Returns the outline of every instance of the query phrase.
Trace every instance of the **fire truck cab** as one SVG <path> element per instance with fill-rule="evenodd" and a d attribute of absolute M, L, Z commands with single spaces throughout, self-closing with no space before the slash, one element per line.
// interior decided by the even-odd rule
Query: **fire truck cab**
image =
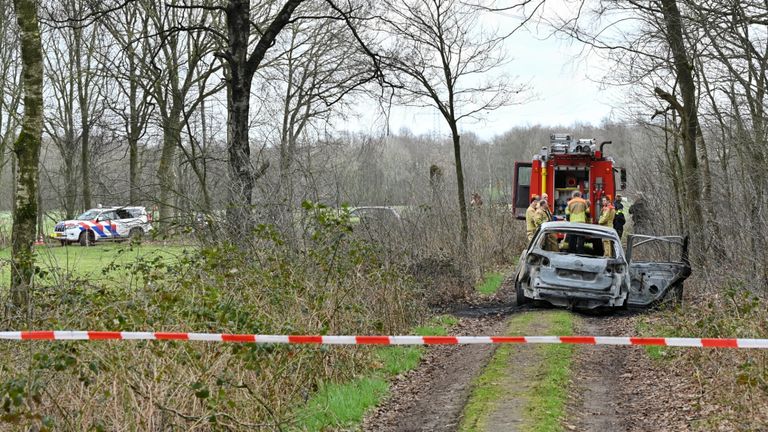
<path fill-rule="evenodd" d="M 626 170 L 615 166 L 614 160 L 604 155 L 604 147 L 612 141 L 604 141 L 598 146 L 595 139 L 573 139 L 570 134 L 562 133 L 551 134 L 549 147 L 542 147 L 541 151 L 534 155 L 531 162 L 515 162 L 515 168 L 513 190 L 513 199 L 514 213 L 518 219 L 524 219 L 526 210 L 529 205 L 531 197 L 535 194 L 540 196 L 545 192 L 548 196 L 548 201 L 555 220 L 565 220 L 565 212 L 566 206 L 573 192 L 578 190 L 590 204 L 589 221 L 596 223 L 599 217 L 600 201 L 603 196 L 609 195 L 614 200 L 617 192 L 624 190 L 626 183 Z"/>

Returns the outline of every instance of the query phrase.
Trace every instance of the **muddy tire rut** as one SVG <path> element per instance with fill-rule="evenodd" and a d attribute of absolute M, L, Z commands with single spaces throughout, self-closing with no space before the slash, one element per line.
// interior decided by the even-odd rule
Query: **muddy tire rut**
<path fill-rule="evenodd" d="M 472 388 L 472 382 L 487 363 L 495 348 L 489 345 L 475 345 L 471 346 L 434 346 L 429 348 L 418 368 L 398 378 L 391 388 L 392 397 L 367 416 L 363 424 L 363 431 L 435 431 L 456 430 L 461 419 L 461 415 Z M 482 335 L 497 334 L 503 331 L 505 320 L 500 315 L 495 317 L 463 318 L 455 328 L 456 334 L 469 335 Z"/>
<path fill-rule="evenodd" d="M 624 372 L 628 347 L 610 346 L 583 346 L 576 350 L 572 365 L 573 372 L 571 394 L 572 399 L 569 418 L 564 422 L 567 429 L 582 431 L 623 431 L 628 429 L 628 417 L 629 402 L 621 387 L 626 376 Z M 577 327 L 577 334 L 594 335 L 617 336 L 621 335 L 620 326 L 606 324 L 616 322 L 614 317 L 583 317 Z"/>
<path fill-rule="evenodd" d="M 569 431 L 643 431 L 647 430 L 688 431 L 697 419 L 693 409 L 698 399 L 689 378 L 653 362 L 642 347 L 608 346 L 578 346 L 572 359 L 571 379 L 565 417 L 561 419 L 563 429 Z M 390 397 L 366 416 L 361 426 L 363 431 L 453 431 L 458 429 L 467 402 L 473 389 L 473 383 L 487 365 L 496 348 L 492 345 L 429 346 L 418 368 L 396 378 L 390 389 Z M 527 391 L 537 380 L 536 371 L 541 359 L 533 346 L 521 346 L 511 355 L 508 375 L 504 379 L 510 389 L 495 405 L 485 423 L 485 430 L 520 431 L 525 416 Z M 471 335 L 497 335 L 506 333 L 509 316 L 524 310 L 545 313 L 534 308 L 519 308 L 500 299 L 513 298 L 505 288 L 494 301 L 466 306 L 452 311 L 461 320 L 452 330 L 452 334 Z M 588 335 L 624 336 L 635 334 L 635 315 L 623 313 L 605 316 L 575 315 L 575 334 Z M 529 330 L 535 332 L 538 328 L 534 325 Z"/>
<path fill-rule="evenodd" d="M 597 346 L 579 346 L 573 359 L 571 395 L 567 416 L 563 423 L 566 430 L 583 431 L 688 431 L 697 429 L 693 426 L 699 419 L 698 407 L 701 403 L 701 395 L 695 384 L 685 372 L 666 363 L 654 362 L 648 355 L 643 347 Z M 577 332 L 587 335 L 624 336 L 635 334 L 635 316 L 619 315 L 603 317 L 581 317 Z"/>

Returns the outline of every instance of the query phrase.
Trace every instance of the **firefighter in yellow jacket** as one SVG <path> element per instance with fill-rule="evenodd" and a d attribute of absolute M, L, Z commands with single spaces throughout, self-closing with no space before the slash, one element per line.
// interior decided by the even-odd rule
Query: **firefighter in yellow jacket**
<path fill-rule="evenodd" d="M 537 227 L 535 224 L 535 213 L 537 209 L 539 200 L 539 196 L 535 194 L 531 197 L 530 204 L 526 211 L 526 227 L 528 242 L 530 243 Z"/>
<path fill-rule="evenodd" d="M 549 210 L 548 201 L 543 198 L 539 203 L 536 211 L 534 215 L 534 224 L 537 230 L 544 222 L 551 221 L 551 211 Z M 541 246 L 543 250 L 558 252 L 559 250 L 557 237 L 553 234 L 548 234 L 544 240 L 544 242 Z"/>
<path fill-rule="evenodd" d="M 602 199 L 602 206 L 599 221 L 598 219 L 598 224 L 606 227 L 613 228 L 613 224 L 616 213 L 615 207 L 611 203 L 610 197 L 604 195 Z M 611 244 L 611 240 L 603 240 L 604 255 L 608 257 L 613 256 Z"/>
<path fill-rule="evenodd" d="M 567 203 L 566 210 L 566 215 L 570 222 L 580 222 L 585 223 L 587 220 L 587 214 L 589 210 L 589 203 L 584 199 L 583 199 L 580 191 L 574 191 L 571 200 Z"/>
<path fill-rule="evenodd" d="M 586 223 L 587 219 L 587 213 L 589 210 L 589 203 L 584 199 L 583 199 L 580 191 L 574 191 L 571 200 L 567 202 L 566 211 L 566 217 L 568 221 L 575 222 Z M 584 240 L 583 236 L 569 234 L 566 239 L 569 253 L 583 253 L 584 247 Z"/>

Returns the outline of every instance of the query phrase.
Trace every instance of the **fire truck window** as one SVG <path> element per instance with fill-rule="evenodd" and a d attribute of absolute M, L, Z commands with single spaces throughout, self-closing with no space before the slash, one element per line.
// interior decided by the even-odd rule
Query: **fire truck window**
<path fill-rule="evenodd" d="M 516 176 L 516 190 L 514 207 L 522 209 L 527 208 L 529 204 L 530 184 L 532 169 L 530 166 L 521 166 L 516 166 L 517 171 Z"/>
<path fill-rule="evenodd" d="M 518 184 L 522 186 L 530 186 L 530 179 L 532 171 L 532 167 L 522 166 L 518 168 Z"/>

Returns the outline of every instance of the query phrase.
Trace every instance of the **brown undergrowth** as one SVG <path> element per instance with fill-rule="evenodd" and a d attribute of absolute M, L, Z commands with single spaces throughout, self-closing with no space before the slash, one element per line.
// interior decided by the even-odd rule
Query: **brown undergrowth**
<path fill-rule="evenodd" d="M 752 349 L 683 349 L 665 348 L 649 350 L 651 356 L 677 370 L 678 375 L 689 377 L 697 390 L 699 403 L 692 408 L 699 413 L 689 426 L 695 430 L 768 430 L 768 351 Z M 687 283 L 686 301 L 682 308 L 641 316 L 640 323 L 644 333 L 662 336 L 734 338 L 768 338 L 768 300 L 753 293 L 743 282 L 724 275 L 715 278 L 711 276 L 705 281 L 700 278 L 694 278 Z"/>
<path fill-rule="evenodd" d="M 35 329 L 246 333 L 267 334 L 399 334 L 412 326 L 418 318 L 418 286 L 398 264 L 380 259 L 371 246 L 354 238 L 347 216 L 307 206 L 316 218 L 301 251 L 287 246 L 271 227 L 259 226 L 252 240 L 234 245 L 220 244 L 190 250 L 171 258 L 160 256 L 105 268 L 104 272 L 135 273 L 135 283 L 95 283 L 72 276 L 51 278 L 60 283 L 46 283 L 45 275 L 33 296 L 34 308 L 26 319 L 5 316 L 0 326 L 12 330 Z M 54 430 L 253 430 L 259 428 L 282 430 L 292 427 L 291 409 L 305 401 L 324 382 L 349 380 L 373 361 L 370 349 L 180 342 L 7 342 L 0 344 L 0 430 Z"/>

